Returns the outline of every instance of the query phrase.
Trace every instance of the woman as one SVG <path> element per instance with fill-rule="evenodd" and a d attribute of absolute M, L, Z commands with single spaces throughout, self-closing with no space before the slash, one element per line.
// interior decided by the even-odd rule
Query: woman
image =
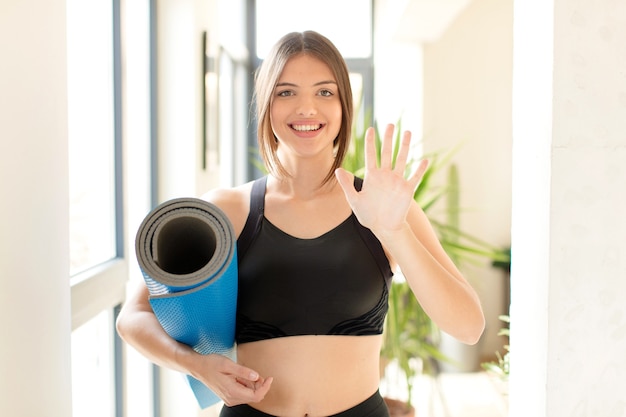
<path fill-rule="evenodd" d="M 129 297 L 118 319 L 118 331 L 123 338 L 155 363 L 195 376 L 225 401 L 221 416 L 387 416 L 387 411 L 378 391 L 382 325 L 387 311 L 387 297 L 393 268 L 399 266 L 425 311 L 444 331 L 467 343 L 474 344 L 483 332 L 484 318 L 477 295 L 443 250 L 424 213 L 411 197 L 427 166 L 425 161 L 406 179 L 404 174 L 410 142 L 410 132 L 403 135 L 396 162 L 392 167 L 393 125 L 388 126 L 384 134 L 380 163 L 376 160 L 373 129 L 366 133 L 366 170 L 363 182 L 339 167 L 349 144 L 352 115 L 352 95 L 345 61 L 330 41 L 315 32 L 289 33 L 276 44 L 256 75 L 256 89 L 259 147 L 270 174 L 258 180 L 232 189 L 213 190 L 204 197 L 222 209 L 230 219 L 238 236 L 239 291 L 236 335 L 237 364 L 219 355 L 200 355 L 169 337 L 161 328 L 150 307 L 147 288 L 143 285 Z"/>

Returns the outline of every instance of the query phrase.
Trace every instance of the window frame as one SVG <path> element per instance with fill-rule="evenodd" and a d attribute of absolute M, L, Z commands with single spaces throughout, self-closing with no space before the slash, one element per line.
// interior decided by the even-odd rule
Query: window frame
<path fill-rule="evenodd" d="M 122 98 L 121 27 L 121 0 L 111 0 L 113 29 L 113 86 L 114 162 L 114 202 L 115 224 L 114 230 L 115 238 L 115 257 L 70 277 L 72 317 L 72 330 L 74 330 L 94 317 L 103 310 L 112 309 L 123 301 L 125 294 L 125 287 L 128 278 L 124 239 L 123 159 L 122 148 L 123 144 L 122 129 Z"/>

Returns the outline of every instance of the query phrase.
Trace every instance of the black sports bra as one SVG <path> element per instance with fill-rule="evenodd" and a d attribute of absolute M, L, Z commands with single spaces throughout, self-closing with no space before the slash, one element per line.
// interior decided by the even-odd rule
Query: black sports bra
<path fill-rule="evenodd" d="M 268 221 L 264 215 L 266 176 L 254 181 L 251 194 L 250 212 L 243 230 L 238 239 L 238 260 L 239 282 L 236 331 L 236 342 L 240 344 L 274 338 L 301 335 L 373 335 L 382 333 L 384 320 L 388 307 L 388 290 L 393 274 L 380 243 L 368 228 L 362 227 L 353 213 L 339 225 L 321 236 L 311 239 L 300 239 L 287 234 Z M 363 181 L 355 177 L 355 188 L 359 190 Z"/>

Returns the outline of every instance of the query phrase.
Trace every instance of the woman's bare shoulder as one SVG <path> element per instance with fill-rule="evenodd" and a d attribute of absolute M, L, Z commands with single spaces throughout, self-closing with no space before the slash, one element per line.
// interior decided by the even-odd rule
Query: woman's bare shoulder
<path fill-rule="evenodd" d="M 224 212 L 233 225 L 236 235 L 238 236 L 245 224 L 249 212 L 250 194 L 252 182 L 250 182 L 242 185 L 230 188 L 217 188 L 210 190 L 201 196 L 202 199 L 214 204 Z"/>

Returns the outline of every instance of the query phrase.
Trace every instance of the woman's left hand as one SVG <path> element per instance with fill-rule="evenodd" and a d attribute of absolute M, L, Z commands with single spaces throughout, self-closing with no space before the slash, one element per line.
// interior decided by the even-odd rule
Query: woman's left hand
<path fill-rule="evenodd" d="M 394 232 L 401 229 L 405 223 L 408 211 L 413 201 L 414 193 L 428 165 L 428 160 L 422 160 L 414 172 L 405 179 L 405 173 L 410 148 L 411 134 L 408 130 L 403 133 L 395 164 L 393 160 L 393 136 L 395 125 L 389 124 L 385 131 L 382 143 L 380 165 L 377 160 L 374 129 L 370 127 L 366 132 L 365 143 L 365 174 L 362 188 L 359 193 L 354 188 L 351 174 L 341 168 L 336 171 L 336 176 L 346 196 L 348 202 L 360 223 L 371 230 L 378 236 Z"/>

